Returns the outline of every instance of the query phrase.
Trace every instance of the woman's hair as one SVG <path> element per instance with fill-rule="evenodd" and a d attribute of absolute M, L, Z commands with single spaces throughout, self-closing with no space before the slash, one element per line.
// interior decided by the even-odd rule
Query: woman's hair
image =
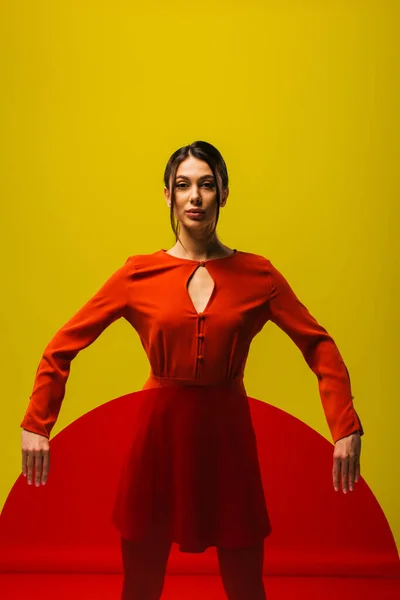
<path fill-rule="evenodd" d="M 211 144 L 204 141 L 196 141 L 188 145 L 182 147 L 175 151 L 169 158 L 164 174 L 164 183 L 170 192 L 171 203 L 170 210 L 170 222 L 175 236 L 176 242 L 179 238 L 179 221 L 175 222 L 174 216 L 175 196 L 175 183 L 176 173 L 181 162 L 190 156 L 192 156 L 207 163 L 212 171 L 216 182 L 216 216 L 214 228 L 210 233 L 210 238 L 214 235 L 219 217 L 220 201 L 224 191 L 228 186 L 229 181 L 226 164 L 220 152 Z"/>

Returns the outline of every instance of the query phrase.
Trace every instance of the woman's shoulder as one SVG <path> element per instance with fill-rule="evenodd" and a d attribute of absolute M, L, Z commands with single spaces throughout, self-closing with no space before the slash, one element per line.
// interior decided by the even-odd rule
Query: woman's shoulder
<path fill-rule="evenodd" d="M 150 265 L 155 262 L 159 262 L 161 258 L 161 250 L 159 250 L 149 253 L 144 253 L 129 255 L 126 260 L 125 264 L 138 265 L 138 266 L 143 265 Z"/>
<path fill-rule="evenodd" d="M 270 262 L 269 258 L 262 254 L 246 251 L 239 251 L 239 254 L 243 262 L 254 267 L 263 269 L 267 268 Z"/>
<path fill-rule="evenodd" d="M 152 274 L 156 271 L 163 270 L 163 267 L 171 266 L 170 261 L 166 260 L 165 251 L 161 249 L 148 253 L 139 253 L 128 256 L 125 263 L 127 269 L 142 274 L 147 273 Z"/>

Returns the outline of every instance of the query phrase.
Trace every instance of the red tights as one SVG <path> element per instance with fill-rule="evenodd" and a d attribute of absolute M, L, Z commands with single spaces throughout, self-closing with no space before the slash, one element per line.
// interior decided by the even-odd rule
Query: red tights
<path fill-rule="evenodd" d="M 121 545 L 124 574 L 123 586 L 121 600 L 160 600 L 164 585 L 165 573 L 172 542 L 162 540 L 142 542 L 132 542 L 121 537 Z M 222 581 L 228 600 L 266 600 L 262 573 L 264 550 L 264 541 L 262 540 L 254 546 L 238 549 L 216 548 Z"/>

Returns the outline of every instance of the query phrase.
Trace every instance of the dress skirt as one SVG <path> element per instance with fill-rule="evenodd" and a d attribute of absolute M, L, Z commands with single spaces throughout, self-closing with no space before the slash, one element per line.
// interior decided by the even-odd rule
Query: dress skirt
<path fill-rule="evenodd" d="M 181 552 L 203 552 L 208 546 L 220 546 L 230 548 L 249 546 L 270 534 L 271 528 L 263 490 L 255 435 L 247 395 L 228 385 L 181 385 L 171 384 L 144 390 L 139 393 L 141 405 L 137 422 L 132 424 L 132 436 L 124 459 L 112 516 L 114 524 L 125 539 L 140 540 L 155 533 L 165 535 L 178 544 Z"/>

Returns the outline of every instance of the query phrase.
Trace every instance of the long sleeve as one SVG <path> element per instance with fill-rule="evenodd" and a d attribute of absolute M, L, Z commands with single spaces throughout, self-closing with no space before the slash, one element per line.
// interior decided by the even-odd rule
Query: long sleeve
<path fill-rule="evenodd" d="M 127 305 L 129 283 L 132 275 L 132 265 L 129 257 L 124 265 L 117 270 L 103 285 L 97 292 L 70 320 L 59 329 L 46 347 L 37 369 L 33 389 L 25 415 L 20 426 L 25 429 L 49 438 L 52 429 L 57 419 L 65 393 L 66 384 L 69 376 L 71 362 L 78 352 L 87 347 L 96 340 L 103 330 L 123 315 Z"/>
<path fill-rule="evenodd" d="M 309 367 L 317 376 L 320 396 L 326 419 L 334 442 L 359 430 L 361 436 L 364 432 L 360 420 L 354 408 L 349 373 L 340 353 L 334 341 L 325 328 L 320 325 L 298 298 L 283 275 L 268 261 L 267 267 L 270 284 L 268 304 L 268 319 L 272 321 L 290 337 L 301 351 Z"/>

